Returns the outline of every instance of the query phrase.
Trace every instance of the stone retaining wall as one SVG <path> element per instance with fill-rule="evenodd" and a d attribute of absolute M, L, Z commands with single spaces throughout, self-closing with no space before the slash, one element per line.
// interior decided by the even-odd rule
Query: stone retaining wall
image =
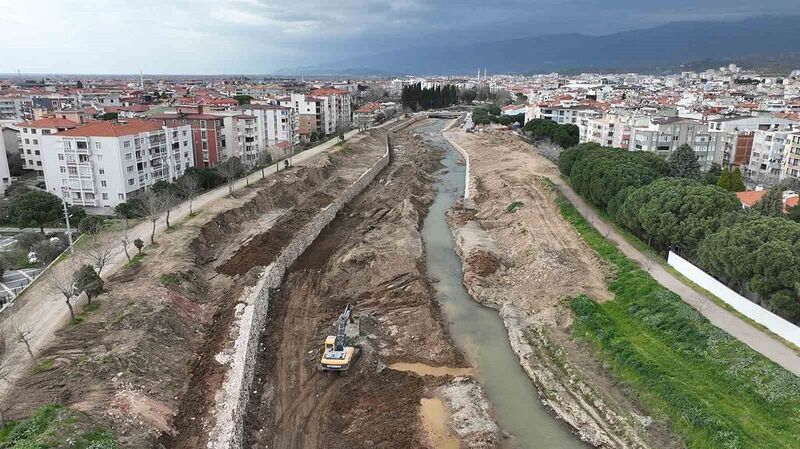
<path fill-rule="evenodd" d="M 281 285 L 286 271 L 291 265 L 313 242 L 327 225 L 333 220 L 340 209 L 362 191 L 388 164 L 390 160 L 389 138 L 387 133 L 385 153 L 375 165 L 364 173 L 327 207 L 296 233 L 289 245 L 285 247 L 273 263 L 265 268 L 256 285 L 246 290 L 240 298 L 241 303 L 236 306 L 234 322 L 231 327 L 231 336 L 235 338 L 234 346 L 217 357 L 220 362 L 229 366 L 224 383 L 215 396 L 215 410 L 216 422 L 210 433 L 208 447 L 215 448 L 241 449 L 243 441 L 245 412 L 252 384 L 258 345 L 267 315 L 271 291 Z M 390 133 L 410 125 L 415 119 L 391 129 Z"/>

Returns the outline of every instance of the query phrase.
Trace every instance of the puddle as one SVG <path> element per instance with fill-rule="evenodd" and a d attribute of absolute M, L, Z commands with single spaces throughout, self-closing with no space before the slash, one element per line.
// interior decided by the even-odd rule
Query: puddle
<path fill-rule="evenodd" d="M 432 366 L 421 363 L 412 363 L 400 362 L 389 365 L 390 369 L 398 371 L 411 372 L 423 376 L 427 375 L 430 376 L 440 377 L 448 375 L 455 377 L 462 376 L 473 376 L 475 371 L 471 368 L 463 368 L 442 366 L 440 367 Z"/>
<path fill-rule="evenodd" d="M 437 398 L 421 398 L 420 414 L 424 430 L 428 436 L 429 442 L 434 449 L 460 449 L 460 442 L 459 438 L 453 435 L 448 426 L 449 414 L 443 402 Z"/>

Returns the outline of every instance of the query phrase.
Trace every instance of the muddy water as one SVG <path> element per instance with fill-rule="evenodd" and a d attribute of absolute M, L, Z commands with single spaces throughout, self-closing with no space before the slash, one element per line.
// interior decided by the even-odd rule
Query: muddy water
<path fill-rule="evenodd" d="M 456 200 L 464 196 L 465 167 L 456 163 L 461 157 L 442 137 L 441 131 L 450 121 L 431 119 L 416 129 L 424 139 L 436 146 L 447 149 L 446 154 L 442 160 L 443 172 L 437 184 L 438 192 L 424 221 L 422 233 L 425 249 L 427 270 L 430 276 L 440 281 L 435 283 L 436 295 L 449 321 L 449 330 L 456 343 L 465 354 L 478 373 L 478 378 L 495 410 L 497 422 L 504 430 L 512 435 L 513 445 L 523 449 L 577 449 L 586 447 L 547 411 L 539 399 L 534 385 L 520 366 L 518 358 L 511 348 L 505 327 L 497 312 L 481 305 L 471 298 L 462 283 L 461 261 L 455 252 L 451 234 L 444 214 Z"/>
<path fill-rule="evenodd" d="M 450 432 L 448 425 L 449 414 L 443 402 L 437 398 L 423 398 L 421 401 L 421 416 L 424 429 L 429 438 L 431 445 L 436 449 L 459 449 L 460 445 L 460 440 Z"/>

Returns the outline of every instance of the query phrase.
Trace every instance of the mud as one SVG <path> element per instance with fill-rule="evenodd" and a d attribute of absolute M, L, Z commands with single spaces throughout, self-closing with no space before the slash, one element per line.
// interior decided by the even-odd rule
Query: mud
<path fill-rule="evenodd" d="M 432 195 L 433 174 L 438 166 L 439 153 L 427 147 L 415 136 L 413 126 L 391 139 L 397 149 L 393 160 L 380 176 L 345 208 L 295 264 L 287 275 L 280 296 L 271 303 L 266 327 L 262 337 L 246 425 L 246 447 L 295 448 L 406 448 L 433 447 L 419 417 L 422 399 L 437 397 L 438 388 L 453 380 L 451 375 L 429 376 L 389 368 L 396 363 L 418 363 L 430 366 L 467 369 L 465 361 L 448 336 L 441 313 L 432 297 L 432 290 L 421 263 L 423 252 L 419 229 Z M 341 374 L 317 371 L 320 353 L 325 337 L 335 332 L 335 320 L 346 304 L 352 304 L 361 321 L 361 335 L 355 343 L 361 347 L 361 356 L 347 372 Z M 467 396 L 477 409 L 490 408 L 481 395 Z"/>

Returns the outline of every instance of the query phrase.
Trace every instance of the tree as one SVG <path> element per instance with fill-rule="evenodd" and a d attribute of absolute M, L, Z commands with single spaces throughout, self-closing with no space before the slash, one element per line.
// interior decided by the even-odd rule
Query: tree
<path fill-rule="evenodd" d="M 244 167 L 241 161 L 238 157 L 232 157 L 217 166 L 217 170 L 223 177 L 226 181 L 228 185 L 229 194 L 233 196 L 234 190 L 234 180 L 243 173 Z"/>
<path fill-rule="evenodd" d="M 708 186 L 697 181 L 684 178 L 661 178 L 629 193 L 621 207 L 616 211 L 615 220 L 645 240 L 657 249 L 665 250 L 671 246 L 678 246 L 684 254 L 693 254 L 701 241 L 707 236 L 718 230 L 728 215 L 738 213 L 741 209 L 740 201 L 734 194 L 716 186 Z"/>
<path fill-rule="evenodd" d="M 731 174 L 729 168 L 725 167 L 721 172 L 717 182 L 717 185 L 722 188 L 731 191 Z"/>
<path fill-rule="evenodd" d="M 262 151 L 259 155 L 257 161 L 257 167 L 261 170 L 262 180 L 265 176 L 265 168 L 272 164 L 272 158 L 268 151 Z M 311 134 L 313 135 L 316 131 Z"/>
<path fill-rule="evenodd" d="M 84 86 L 81 80 L 77 80 L 76 87 L 78 89 L 83 89 L 84 87 Z"/>
<path fill-rule="evenodd" d="M 9 209 L 9 217 L 10 221 L 20 228 L 24 228 L 34 226 L 38 226 L 42 235 L 44 235 L 44 226 L 59 221 L 63 214 L 62 202 L 60 198 L 50 193 L 36 190 L 38 191 L 30 191 L 12 200 Z"/>
<path fill-rule="evenodd" d="M 248 95 L 237 95 L 233 97 L 236 100 L 240 106 L 243 105 L 248 104 L 252 101 L 253 97 Z"/>
<path fill-rule="evenodd" d="M 84 258 L 92 265 L 96 268 L 97 272 L 101 273 L 104 267 L 107 263 L 113 251 L 113 246 L 110 240 L 106 238 L 100 238 L 97 236 L 93 236 L 93 237 L 83 251 Z"/>
<path fill-rule="evenodd" d="M 193 201 L 198 194 L 202 191 L 199 175 L 195 173 L 189 173 L 179 177 L 175 184 L 181 195 L 189 201 L 189 206 L 190 216 L 193 215 Z"/>
<path fill-rule="evenodd" d="M 783 210 L 784 205 L 783 202 L 783 193 L 781 189 L 777 188 L 770 188 L 760 200 L 753 205 L 752 209 L 760 213 L 761 215 L 769 217 L 780 217 L 784 215 Z"/>
<path fill-rule="evenodd" d="M 743 182 L 742 175 L 740 168 L 737 165 L 731 174 L 731 186 L 730 190 L 736 192 L 741 192 L 747 190 Z"/>
<path fill-rule="evenodd" d="M 78 223 L 78 229 L 82 234 L 95 235 L 101 230 L 103 224 L 105 219 L 100 216 L 87 216 Z"/>
<path fill-rule="evenodd" d="M 133 243 L 136 248 L 137 248 L 138 254 L 141 254 L 141 252 L 144 246 L 144 242 L 139 238 L 136 238 Z"/>
<path fill-rule="evenodd" d="M 683 144 L 676 149 L 668 158 L 668 163 L 670 171 L 670 176 L 698 180 L 700 177 L 700 165 L 697 157 L 692 147 L 687 144 Z"/>
<path fill-rule="evenodd" d="M 92 298 L 98 296 L 103 290 L 104 282 L 97 271 L 90 265 L 84 264 L 80 269 L 73 274 L 75 293 L 78 294 L 82 292 L 86 292 L 88 304 L 91 304 Z"/>
<path fill-rule="evenodd" d="M 171 226 L 169 220 L 171 210 L 180 200 L 180 193 L 176 185 L 162 180 L 155 182 L 152 189 L 162 202 L 165 209 L 165 220 L 168 230 Z"/>
<path fill-rule="evenodd" d="M 155 244 L 154 235 L 155 237 L 156 224 L 161 214 L 166 211 L 167 206 L 162 197 L 156 193 L 152 189 L 144 192 L 144 193 L 137 197 L 137 214 L 146 218 L 152 223 L 152 228 L 150 238 L 151 244 Z"/>
<path fill-rule="evenodd" d="M 709 169 L 704 175 L 704 180 L 706 184 L 711 185 L 716 185 L 719 180 L 722 173 L 722 169 L 719 163 L 714 162 Z"/>
<path fill-rule="evenodd" d="M 62 267 L 54 266 L 47 275 L 46 281 L 49 288 L 55 293 L 62 295 L 69 310 L 71 320 L 75 321 L 75 316 L 71 300 L 76 293 L 73 278 L 73 273 L 66 268 Z"/>
<path fill-rule="evenodd" d="M 139 212 L 139 208 L 138 203 L 136 198 L 133 198 L 125 202 L 119 203 L 114 207 L 115 214 L 119 216 L 127 219 L 140 217 Z"/>
<path fill-rule="evenodd" d="M 121 243 L 122 243 L 124 252 L 129 263 L 131 260 L 128 249 L 128 245 L 130 244 L 130 232 L 128 222 L 128 218 L 123 218 L 123 229 L 120 234 L 119 238 Z"/>
<path fill-rule="evenodd" d="M 101 120 L 107 121 L 112 120 L 117 120 L 119 116 L 120 115 L 116 112 L 107 112 L 97 116 L 98 119 Z"/>
<path fill-rule="evenodd" d="M 9 170 L 11 176 L 19 176 L 23 174 L 22 158 L 19 153 L 13 152 L 6 152 L 8 162 Z"/>

